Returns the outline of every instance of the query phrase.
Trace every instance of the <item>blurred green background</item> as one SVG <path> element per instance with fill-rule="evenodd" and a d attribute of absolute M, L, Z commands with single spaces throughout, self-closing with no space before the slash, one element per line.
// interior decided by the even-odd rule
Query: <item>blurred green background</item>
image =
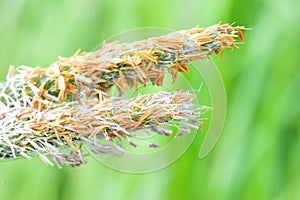
<path fill-rule="evenodd" d="M 123 31 L 141 27 L 159 27 L 175 29 L 186 29 L 198 25 L 203 27 L 220 22 L 234 22 L 254 29 L 245 33 L 246 43 L 232 52 L 226 51 L 222 61 L 216 55 L 214 59 L 223 77 L 227 95 L 227 116 L 222 136 L 211 154 L 203 160 L 198 160 L 198 153 L 201 142 L 199 134 L 189 149 L 179 160 L 169 167 L 149 174 L 128 174 L 115 171 L 104 166 L 91 157 L 87 159 L 89 164 L 74 169 L 66 167 L 62 170 L 45 166 L 37 157 L 30 161 L 23 159 L 0 163 L 0 200 L 29 199 L 73 199 L 103 199 L 107 200 L 130 199 L 156 200 L 175 199 L 252 199 L 274 199 L 279 200 L 300 199 L 300 95 L 299 91 L 300 81 L 300 41 L 299 37 L 300 33 L 300 2 L 296 0 L 255 0 L 251 1 L 223 0 L 198 1 L 194 0 L 153 0 L 149 1 L 133 0 L 102 1 L 88 0 L 60 0 L 44 1 L 22 0 L 0 0 L 0 80 L 4 80 L 9 65 L 47 66 L 57 59 L 57 55 L 70 56 L 79 48 L 88 51 L 107 38 Z"/>

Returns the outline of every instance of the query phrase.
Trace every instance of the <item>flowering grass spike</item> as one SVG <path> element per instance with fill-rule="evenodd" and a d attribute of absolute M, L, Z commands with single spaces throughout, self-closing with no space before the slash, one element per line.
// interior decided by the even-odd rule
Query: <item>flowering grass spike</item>
<path fill-rule="evenodd" d="M 149 82 L 158 86 L 162 85 L 165 75 L 170 74 L 174 82 L 179 72 L 188 73 L 188 63 L 194 60 L 206 58 L 220 52 L 222 57 L 225 48 L 233 49 L 236 45 L 236 37 L 241 41 L 245 40 L 242 34 L 243 27 L 233 27 L 227 24 L 219 24 L 204 28 L 195 28 L 171 33 L 167 35 L 129 43 L 114 42 L 109 44 L 103 43 L 102 48 L 93 52 L 82 52 L 78 51 L 72 56 L 68 58 L 61 57 L 47 68 L 21 66 L 17 68 L 10 67 L 6 81 L 0 84 L 0 160 L 6 160 L 21 157 L 29 158 L 33 155 L 38 155 L 47 164 L 61 167 L 65 164 L 74 167 L 86 163 L 85 157 L 81 145 L 86 144 L 94 154 L 103 154 L 122 155 L 124 151 L 120 141 L 127 140 L 129 145 L 136 147 L 139 143 L 135 136 L 137 130 L 150 130 L 160 134 L 168 136 L 174 133 L 165 127 L 174 126 L 178 128 L 177 136 L 187 133 L 193 128 L 197 129 L 200 124 L 199 117 L 204 108 L 192 103 L 195 96 L 187 91 L 162 92 L 137 96 L 131 99 L 110 96 L 109 90 L 112 86 L 116 86 L 121 94 L 129 87 L 134 87 L 137 91 L 139 83 L 146 86 Z M 148 147 L 158 147 L 160 144 L 148 143 Z"/>

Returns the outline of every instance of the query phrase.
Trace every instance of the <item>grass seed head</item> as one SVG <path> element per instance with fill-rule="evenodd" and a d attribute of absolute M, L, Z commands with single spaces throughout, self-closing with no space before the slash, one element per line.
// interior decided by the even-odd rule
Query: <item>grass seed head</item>
<path fill-rule="evenodd" d="M 192 103 L 195 96 L 187 91 L 159 92 L 151 94 L 141 95 L 131 99 L 109 96 L 109 90 L 114 84 L 121 94 L 129 87 L 138 88 L 138 84 L 147 85 L 149 81 L 154 85 L 162 86 L 166 75 L 171 74 L 174 83 L 179 72 L 188 73 L 189 69 L 187 63 L 197 59 L 208 58 L 211 54 L 223 53 L 224 49 L 237 47 L 236 40 L 245 41 L 242 33 L 243 27 L 233 27 L 227 24 L 218 24 L 205 28 L 195 28 L 171 33 L 167 35 L 129 43 L 121 43 L 117 42 L 105 44 L 97 51 L 80 53 L 80 49 L 72 56 L 68 58 L 61 57 L 47 68 L 21 66 L 15 69 L 11 65 L 5 81 L 0 84 L 0 160 L 14 159 L 20 157 L 30 158 L 36 153 L 46 164 L 61 167 L 65 164 L 74 167 L 86 163 L 82 148 L 82 141 L 96 154 L 109 154 L 121 156 L 124 152 L 120 140 L 127 140 L 129 145 L 135 147 L 140 145 L 133 132 L 139 130 L 151 130 L 159 135 L 171 136 L 173 132 L 165 127 L 171 126 L 179 127 L 177 137 L 190 132 L 191 127 L 197 129 L 200 124 L 198 118 L 202 108 Z M 157 143 L 149 143 L 148 147 L 159 147 Z"/>

